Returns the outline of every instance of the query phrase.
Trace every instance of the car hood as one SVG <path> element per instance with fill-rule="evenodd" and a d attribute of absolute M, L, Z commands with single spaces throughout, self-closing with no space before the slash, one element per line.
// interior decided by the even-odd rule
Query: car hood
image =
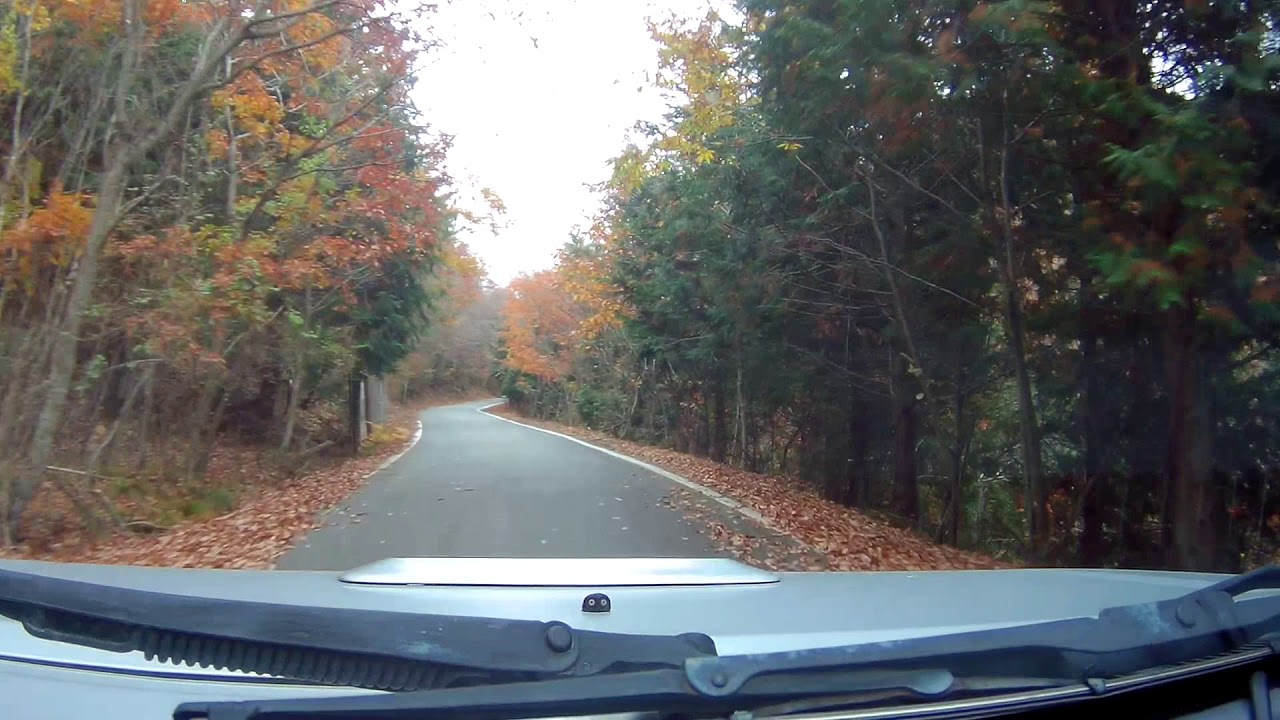
<path fill-rule="evenodd" d="M 1097 615 L 1103 608 L 1169 599 L 1220 581 L 1223 575 L 1133 570 L 1029 569 L 979 571 L 768 573 L 727 560 L 641 559 L 576 560 L 453 558 L 394 560 L 343 573 L 334 572 L 217 570 L 110 566 L 3 560 L 0 568 L 145 591 L 282 604 L 566 622 L 576 628 L 632 634 L 705 633 L 713 638 L 720 655 L 781 651 L 872 642 L 969 631 Z M 126 671 L 153 671 L 166 665 L 146 660 L 141 653 L 117 653 L 40 639 L 27 634 L 19 623 L 0 616 L 0 659 Z M 609 613 L 584 613 L 583 599 L 594 592 L 604 592 L 612 601 Z M 182 668 L 184 674 L 205 676 L 236 674 L 213 669 Z"/>

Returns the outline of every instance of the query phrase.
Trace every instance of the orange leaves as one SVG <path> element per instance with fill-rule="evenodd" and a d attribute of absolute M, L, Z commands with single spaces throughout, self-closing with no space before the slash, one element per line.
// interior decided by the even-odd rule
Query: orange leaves
<path fill-rule="evenodd" d="M 65 193 L 55 187 L 48 197 L 44 207 L 36 210 L 27 218 L 19 223 L 7 236 L 9 247 L 18 251 L 28 250 L 39 244 L 60 246 L 77 245 L 88 232 L 93 210 L 85 204 L 86 196 L 76 193 Z"/>
<path fill-rule="evenodd" d="M 608 255 L 588 246 L 585 252 L 581 247 L 570 246 L 575 252 L 563 250 L 558 254 L 557 273 L 561 286 L 573 301 L 585 310 L 586 315 L 581 324 L 581 331 L 584 339 L 591 339 L 610 329 L 619 327 L 627 311 L 622 301 L 618 290 L 609 279 L 610 267 Z"/>
<path fill-rule="evenodd" d="M 321 263 L 311 258 L 305 257 L 291 257 L 277 264 L 274 276 L 281 287 L 292 289 L 319 288 L 327 287 L 332 283 L 333 279 L 327 268 Z"/>
<path fill-rule="evenodd" d="M 507 348 L 507 365 L 515 370 L 551 382 L 562 380 L 570 374 L 576 347 L 581 336 L 580 327 L 586 313 L 582 307 L 574 301 L 562 284 L 557 271 L 544 271 L 518 278 L 510 284 L 510 297 L 503 311 L 504 325 L 502 335 Z"/>
<path fill-rule="evenodd" d="M 260 77 L 255 73 L 245 73 L 238 77 L 231 85 L 221 88 L 214 93 L 211 99 L 212 106 L 217 110 L 230 109 L 238 124 L 244 131 L 260 138 L 271 137 L 276 130 L 276 126 L 283 120 L 285 113 L 278 100 L 267 88 Z"/>
<path fill-rule="evenodd" d="M 316 74 L 323 74 L 337 67 L 344 59 L 343 49 L 350 43 L 340 34 L 336 34 L 339 28 L 333 20 L 321 13 L 312 13 L 305 16 L 297 23 L 288 28 L 285 34 L 290 43 L 306 47 L 299 54 L 310 67 L 311 71 Z"/>
<path fill-rule="evenodd" d="M 115 263 L 118 276 L 126 279 L 130 287 L 152 288 L 137 295 L 129 305 L 130 312 L 122 321 L 132 340 L 176 365 L 218 373 L 226 371 L 225 350 L 228 339 L 270 317 L 265 304 L 273 288 L 277 264 L 271 255 L 274 245 L 260 234 L 239 240 L 228 229 L 208 226 L 195 231 L 179 225 L 153 234 L 126 237 L 113 243 L 107 256 Z"/>
<path fill-rule="evenodd" d="M 71 26 L 76 42 L 90 42 L 107 38 L 119 30 L 124 21 L 124 0 L 29 0 L 24 4 L 30 6 L 32 10 L 45 14 L 53 24 L 63 23 Z M 179 27 L 207 21 L 213 14 L 209 4 L 200 2 L 185 2 L 181 0 L 149 0 L 140 4 L 143 24 L 149 38 L 156 38 Z"/>
<path fill-rule="evenodd" d="M 228 133 L 220 127 L 209 131 L 206 135 L 206 145 L 209 159 L 216 161 L 226 156 L 230 145 Z"/>
<path fill-rule="evenodd" d="M 610 329 L 619 327 L 627 311 L 617 290 L 609 280 L 610 259 L 604 246 L 575 239 L 561 249 L 554 269 L 519 278 L 510 284 L 511 295 L 504 309 L 504 337 L 508 352 L 507 365 L 518 371 L 551 382 L 562 380 L 569 375 L 584 345 Z"/>
<path fill-rule="evenodd" d="M 92 196 L 64 194 L 40 176 L 40 161 L 95 190 L 107 167 L 129 167 L 118 219 L 104 246 L 104 276 L 95 289 L 108 329 L 126 328 L 134 347 L 148 347 L 175 363 L 235 360 L 253 344 L 235 338 L 271 333 L 312 289 L 325 311 L 362 302 L 389 266 L 417 275 L 440 241 L 442 206 L 430 151 L 408 98 L 408 69 L 418 48 L 412 28 L 397 21 L 398 10 L 382 0 L 269 0 L 250 4 L 188 0 L 15 0 L 10 11 L 32 17 L 30 88 L 22 124 L 43 129 L 29 137 L 13 133 L 28 149 L 16 154 L 31 193 L 48 201 L 24 220 L 11 214 L 0 231 L 0 282 L 42 297 L 62 279 L 52 270 L 70 265 L 81 251 L 94 211 Z M 120 146 L 151 137 L 146 163 L 112 164 Z M 17 79 L 4 75 L 18 47 L 0 37 L 0 91 L 13 96 Z M 324 321 L 334 336 L 349 335 L 354 313 L 333 312 Z M 102 136 L 102 128 L 116 124 L 128 131 Z M 123 118 L 112 97 L 128 97 Z M 136 61 L 136 78 L 122 75 Z M 195 147 L 207 162 L 189 157 Z"/>
<path fill-rule="evenodd" d="M 49 268 L 66 268 L 81 251 L 92 221 L 93 209 L 86 204 L 87 197 L 77 193 L 63 193 L 60 187 L 55 187 L 45 201 L 45 205 L 0 235 L 0 252 L 11 261 L 4 266 L 5 281 L 15 281 L 29 291 L 34 288 L 35 277 Z"/>
<path fill-rule="evenodd" d="M 194 256 L 196 245 L 192 233 L 188 228 L 179 226 L 167 229 L 157 234 L 136 235 L 121 240 L 109 246 L 107 251 L 108 256 L 120 260 L 123 274 L 135 280 L 150 274 L 162 275 L 170 273 L 179 268 L 181 263 Z"/>

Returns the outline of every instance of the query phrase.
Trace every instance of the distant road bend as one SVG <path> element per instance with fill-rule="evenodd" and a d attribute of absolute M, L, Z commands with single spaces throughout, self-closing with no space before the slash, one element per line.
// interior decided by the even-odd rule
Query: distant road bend
<path fill-rule="evenodd" d="M 659 500 L 680 486 L 638 466 L 564 438 L 534 430 L 479 411 L 494 400 L 432 408 L 421 413 L 422 437 L 405 455 L 373 476 L 364 488 L 325 516 L 323 524 L 283 557 L 277 567 L 288 570 L 344 570 L 382 558 L 402 556 L 515 557 L 707 557 L 719 554 L 691 520 Z"/>

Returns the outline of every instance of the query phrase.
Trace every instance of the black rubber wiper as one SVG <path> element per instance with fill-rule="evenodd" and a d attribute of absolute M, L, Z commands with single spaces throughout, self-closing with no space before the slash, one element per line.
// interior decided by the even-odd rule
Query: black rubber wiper
<path fill-rule="evenodd" d="M 119 652 L 142 651 L 148 658 L 330 684 L 386 690 L 413 690 L 465 683 L 516 682 L 551 677 L 590 675 L 617 669 L 679 668 L 687 658 L 715 655 L 715 645 L 707 635 L 626 635 L 574 629 L 564 623 L 288 605 L 184 596 L 94 584 L 0 569 L 0 614 L 21 622 L 28 633 L 41 638 Z"/>
<path fill-rule="evenodd" d="M 802 683 L 785 690 L 741 691 L 725 696 L 707 696 L 694 689 L 683 672 L 676 670 L 653 670 L 510 684 L 334 698 L 187 703 L 175 709 L 173 720 L 416 720 L 507 720 L 639 712 L 697 716 L 721 715 L 740 710 L 768 708 L 775 715 L 825 706 L 813 703 L 814 693 Z M 891 671 L 865 670 L 846 672 L 838 684 L 842 689 L 838 695 L 820 694 L 832 707 L 889 700 L 927 701 L 959 693 L 984 695 L 1059 687 L 1062 681 L 1032 678 L 959 678 L 944 670 Z M 791 708 L 782 703 L 789 699 L 806 701 Z"/>
<path fill-rule="evenodd" d="M 1055 702 L 1134 689 L 1146 682 L 1165 681 L 1176 675 L 1152 673 L 1153 669 L 1185 666 L 1186 675 L 1206 671 L 1198 665 L 1210 658 L 1213 669 L 1274 657 L 1280 649 L 1280 594 L 1237 601 L 1236 597 L 1252 590 L 1280 590 L 1280 568 L 1265 568 L 1170 600 L 1105 609 L 1099 616 L 974 632 L 841 647 L 753 655 L 689 657 L 681 669 L 623 673 L 476 688 L 454 688 L 427 692 L 290 700 L 184 704 L 175 709 L 175 720 L 277 720 L 338 718 L 400 720 L 446 717 L 452 720 L 496 720 L 637 711 L 708 713 L 775 708 L 809 708 L 888 699 L 928 700 L 946 697 L 1004 695 L 1018 691 L 1040 692 L 1040 701 Z"/>

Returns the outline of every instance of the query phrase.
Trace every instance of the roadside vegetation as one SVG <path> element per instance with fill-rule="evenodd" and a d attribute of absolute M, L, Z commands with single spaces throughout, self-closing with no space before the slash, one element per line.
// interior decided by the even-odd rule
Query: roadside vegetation
<path fill-rule="evenodd" d="M 731 15 L 657 22 L 651 30 L 663 48 L 654 81 L 673 99 L 665 121 L 637 127 L 632 144 L 615 159 L 598 221 L 569 239 L 555 268 L 514 281 L 505 312 L 503 390 L 516 409 L 770 476 L 779 489 L 797 480 L 833 503 L 879 513 L 938 542 L 1030 563 L 1235 570 L 1271 561 L 1280 539 L 1280 251 L 1277 247 L 1280 9 L 1275 4 L 1165 1 L 740 0 Z"/>
<path fill-rule="evenodd" d="M 483 376 L 452 371 L 457 365 L 489 366 L 450 353 L 488 290 L 481 266 L 455 237 L 461 223 L 485 220 L 454 209 L 442 162 L 448 143 L 423 124 L 410 98 L 415 60 L 433 41 L 414 32 L 430 8 L 372 0 L 268 0 L 252 3 L 211 0 L 20 0 L 0 4 L 0 429 L 0 533 L 5 543 L 57 541 L 60 533 L 150 533 L 189 521 L 223 516 L 274 478 L 290 478 L 356 453 L 349 398 L 355 382 L 392 375 L 394 399 L 409 403 L 435 392 L 466 393 L 483 384 Z M 373 446 L 395 445 L 407 431 L 374 430 Z M 482 346 L 484 327 L 469 341 Z"/>

